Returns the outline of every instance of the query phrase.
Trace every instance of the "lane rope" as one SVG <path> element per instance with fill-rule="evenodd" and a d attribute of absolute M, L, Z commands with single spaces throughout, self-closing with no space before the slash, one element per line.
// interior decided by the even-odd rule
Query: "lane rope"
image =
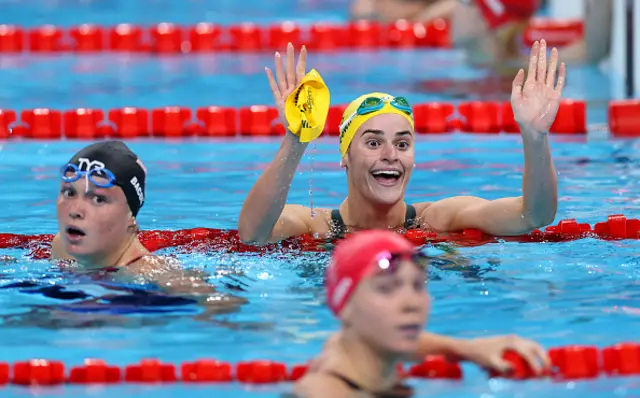
<path fill-rule="evenodd" d="M 100 359 L 87 359 L 80 365 L 69 365 L 57 360 L 35 359 L 12 363 L 0 362 L 0 384 L 51 386 L 61 384 L 165 383 L 226 383 L 235 382 L 253 384 L 264 384 L 296 381 L 305 374 L 312 362 L 289 366 L 285 363 L 268 360 L 241 361 L 236 364 L 212 359 L 202 359 L 175 364 L 152 358 L 146 358 L 135 364 L 120 366 L 111 365 Z M 549 348 L 548 353 L 552 366 L 541 377 L 559 381 L 593 379 L 598 377 L 627 376 L 640 375 L 640 344 L 628 342 L 600 348 L 588 345 L 572 345 Z M 397 368 L 399 376 L 406 378 L 439 379 L 459 380 L 463 378 L 463 370 L 459 362 L 448 361 L 444 356 L 429 356 L 422 361 L 408 366 L 401 365 Z M 503 357 L 513 368 L 508 374 L 499 374 L 494 371 L 487 372 L 487 377 L 499 377 L 517 380 L 524 380 L 536 377 L 530 367 L 520 355 L 513 351 L 505 351 Z"/>
<path fill-rule="evenodd" d="M 606 240 L 640 239 L 640 219 L 629 219 L 622 215 L 609 215 L 606 221 L 598 222 L 592 226 L 587 223 L 579 223 L 574 219 L 561 220 L 555 225 L 548 226 L 542 230 L 535 230 L 528 234 L 517 236 L 501 237 L 488 235 L 479 230 L 467 229 L 458 233 L 441 234 L 420 230 L 410 230 L 405 233 L 405 237 L 417 245 L 441 243 L 450 243 L 462 246 L 477 246 L 494 243 L 507 242 L 533 243 L 550 242 L 564 242 L 587 238 Z M 148 230 L 140 232 L 139 237 L 142 244 L 151 252 L 167 248 L 179 248 L 185 252 L 207 252 L 240 253 L 327 252 L 338 240 L 319 239 L 309 235 L 286 239 L 278 243 L 260 246 L 246 244 L 241 241 L 236 230 L 231 230 L 203 228 L 193 228 L 173 231 L 163 230 Z M 28 249 L 28 257 L 35 259 L 47 259 L 50 255 L 50 244 L 53 238 L 52 234 L 27 235 L 8 233 L 0 233 L 0 249 Z"/>
<path fill-rule="evenodd" d="M 254 105 L 243 107 L 205 106 L 193 109 L 187 107 L 171 106 L 148 109 L 133 107 L 116 108 L 106 110 L 87 108 L 64 110 L 42 108 L 21 110 L 0 109 L 0 140 L 17 139 L 93 139 L 112 138 L 129 139 L 149 137 L 183 138 L 190 137 L 228 137 L 245 136 L 258 137 L 283 135 L 286 131 L 279 120 L 277 107 L 268 105 Z M 446 102 L 428 102 L 413 105 L 415 128 L 418 134 L 439 134 L 457 132 L 489 134 L 507 133 L 519 134 L 519 127 L 515 120 L 510 102 L 482 101 L 465 101 L 457 104 Z M 618 137 L 640 137 L 640 99 L 610 101 L 608 107 L 608 123 L 598 126 L 587 126 L 587 106 L 584 100 L 563 99 L 560 104 L 556 118 L 549 132 L 555 134 L 583 136 L 592 131 L 604 131 Z M 329 107 L 324 133 L 333 137 L 339 136 L 339 124 L 346 105 L 340 104 Z"/>
<path fill-rule="evenodd" d="M 393 48 L 451 48 L 450 23 L 444 18 L 425 22 L 411 22 L 400 20 L 390 23 L 362 20 L 345 23 L 320 22 L 302 26 L 290 21 L 263 26 L 249 22 L 226 26 L 203 22 L 188 26 L 167 22 L 147 26 L 125 23 L 109 26 L 86 24 L 66 28 L 50 24 L 29 28 L 6 24 L 0 25 L 0 53 L 67 53 L 124 52 L 162 54 L 181 54 L 229 51 L 272 51 L 284 49 L 289 41 L 297 45 L 304 44 L 312 51 L 325 51 L 355 49 L 375 50 Z M 523 45 L 529 46 L 536 40 L 544 39 L 552 46 L 560 47 L 574 43 L 584 37 L 583 21 L 577 19 L 532 18 L 521 37 Z"/>

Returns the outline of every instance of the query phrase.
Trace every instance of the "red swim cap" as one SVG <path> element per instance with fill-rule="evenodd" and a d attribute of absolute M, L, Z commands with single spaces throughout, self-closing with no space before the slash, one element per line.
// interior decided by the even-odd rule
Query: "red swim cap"
<path fill-rule="evenodd" d="M 475 0 L 490 28 L 495 29 L 508 22 L 515 21 L 520 21 L 529 19 L 537 10 L 539 6 L 539 0 Z"/>
<path fill-rule="evenodd" d="M 368 230 L 355 233 L 351 236 L 337 244 L 326 272 L 325 285 L 326 283 L 328 306 L 336 315 L 340 313 L 360 281 L 374 273 L 378 268 L 376 261 L 377 256 L 385 252 L 396 254 L 409 253 L 415 249 L 415 245 L 400 234 L 386 230 Z"/>

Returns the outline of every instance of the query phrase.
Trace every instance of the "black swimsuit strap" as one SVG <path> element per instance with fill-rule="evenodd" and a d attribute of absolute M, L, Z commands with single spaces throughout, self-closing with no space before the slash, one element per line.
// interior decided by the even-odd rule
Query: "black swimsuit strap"
<path fill-rule="evenodd" d="M 326 373 L 340 380 L 346 384 L 350 388 L 357 391 L 366 391 L 361 386 L 345 376 L 341 374 L 334 371 L 327 371 Z"/>
<path fill-rule="evenodd" d="M 347 229 L 343 219 L 338 208 L 331 211 L 332 231 L 334 236 L 340 238 L 344 237 L 347 231 Z M 404 226 L 405 229 L 411 229 L 420 227 L 416 223 L 417 211 L 413 205 L 408 204 L 406 207 L 406 210 Z"/>
<path fill-rule="evenodd" d="M 416 222 L 417 212 L 414 206 L 409 204 L 406 208 L 405 222 L 404 227 L 406 229 L 412 229 L 417 227 Z"/>
<path fill-rule="evenodd" d="M 343 219 L 338 209 L 333 209 L 331 212 L 331 217 L 332 223 L 331 227 L 332 231 L 332 235 L 338 238 L 343 238 L 346 233 L 346 227 Z"/>
<path fill-rule="evenodd" d="M 405 398 L 413 396 L 413 388 L 410 387 L 403 384 L 396 384 L 393 388 L 388 391 L 382 392 L 375 392 L 369 391 L 363 388 L 352 380 L 341 374 L 334 371 L 327 371 L 326 373 L 344 382 L 347 386 L 353 390 L 368 393 L 375 398 Z"/>

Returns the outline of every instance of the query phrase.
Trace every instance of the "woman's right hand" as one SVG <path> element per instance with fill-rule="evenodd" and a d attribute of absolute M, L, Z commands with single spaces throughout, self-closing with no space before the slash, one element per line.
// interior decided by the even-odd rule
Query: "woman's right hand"
<path fill-rule="evenodd" d="M 288 97 L 295 89 L 306 73 L 306 62 L 307 52 L 305 46 L 302 46 L 297 64 L 295 62 L 295 51 L 293 46 L 290 42 L 287 47 L 286 58 L 284 64 L 280 53 L 276 52 L 274 57 L 275 69 L 275 78 L 271 69 L 265 66 L 265 71 L 267 75 L 276 106 L 279 112 L 280 118 L 286 129 L 288 125 L 285 114 L 285 102 Z"/>

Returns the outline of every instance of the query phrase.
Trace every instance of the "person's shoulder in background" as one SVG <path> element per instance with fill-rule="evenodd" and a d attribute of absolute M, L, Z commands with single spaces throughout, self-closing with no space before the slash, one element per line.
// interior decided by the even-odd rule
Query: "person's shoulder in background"
<path fill-rule="evenodd" d="M 613 23 L 613 0 L 584 0 L 584 38 L 562 48 L 563 58 L 567 63 L 571 63 L 604 64 L 610 55 Z"/>
<path fill-rule="evenodd" d="M 354 20 L 363 19 L 367 20 L 371 19 L 375 19 L 375 0 L 351 0 L 349 12 L 350 19 Z"/>

